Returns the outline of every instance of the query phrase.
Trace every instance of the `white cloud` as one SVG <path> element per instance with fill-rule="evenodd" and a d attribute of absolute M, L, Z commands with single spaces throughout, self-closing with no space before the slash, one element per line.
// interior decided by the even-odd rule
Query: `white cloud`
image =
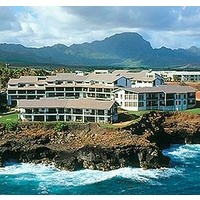
<path fill-rule="evenodd" d="M 196 45 L 200 47 L 199 43 L 200 39 L 199 33 L 200 29 L 200 7 L 196 6 L 192 7 L 173 7 L 165 6 L 159 7 L 147 6 L 117 6 L 102 6 L 104 7 L 97 6 L 93 7 L 83 6 L 73 6 L 59 7 L 55 6 L 11 7 L 4 6 L 0 8 L 0 33 L 1 35 L 0 42 L 15 43 L 20 43 L 26 46 L 36 47 L 49 46 L 59 43 L 64 44 L 68 46 L 75 43 L 77 44 L 87 42 L 91 42 L 95 40 L 102 40 L 116 33 L 127 32 L 137 32 L 143 36 L 143 38 L 150 42 L 154 48 L 158 48 L 164 46 L 171 48 L 188 48 L 193 45 Z"/>
<path fill-rule="evenodd" d="M 13 31 L 17 31 L 21 30 L 21 28 L 20 24 L 17 20 L 17 16 L 15 12 L 9 7 L 0 7 L 0 31 L 6 31 L 8 30 Z"/>

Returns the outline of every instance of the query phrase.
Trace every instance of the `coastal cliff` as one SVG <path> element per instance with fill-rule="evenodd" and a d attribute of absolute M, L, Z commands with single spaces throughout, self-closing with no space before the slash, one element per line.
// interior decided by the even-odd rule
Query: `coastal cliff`
<path fill-rule="evenodd" d="M 5 125 L 0 125 L 0 167 L 5 161 L 14 160 L 21 162 L 43 163 L 48 164 L 53 163 L 57 168 L 72 171 L 83 168 L 106 171 L 128 166 L 139 167 L 145 169 L 154 168 L 169 167 L 170 158 L 162 154 L 163 148 L 169 148 L 171 144 L 200 143 L 200 115 L 181 113 L 155 112 L 151 112 L 142 116 L 140 121 L 124 128 L 118 128 L 114 129 L 106 128 L 102 128 L 97 124 L 65 124 L 61 131 L 55 130 L 55 124 L 51 123 L 19 123 L 15 131 L 7 131 Z"/>

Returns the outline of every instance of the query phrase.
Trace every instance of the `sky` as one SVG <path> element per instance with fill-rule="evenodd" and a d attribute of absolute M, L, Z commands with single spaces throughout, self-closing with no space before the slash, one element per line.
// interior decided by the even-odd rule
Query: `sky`
<path fill-rule="evenodd" d="M 76 5 L 69 5 L 61 4 L 57 5 L 51 4 L 45 5 L 28 5 L 26 2 L 21 4 L 13 3 L 8 3 L 11 0 L 6 0 L 7 4 L 0 4 L 0 43 L 6 43 L 21 44 L 27 47 L 36 47 L 51 46 L 59 43 L 68 46 L 75 44 L 80 44 L 86 42 L 90 42 L 98 40 L 102 40 L 117 33 L 130 32 L 136 32 L 141 35 L 144 39 L 151 43 L 153 48 L 159 48 L 163 46 L 174 49 L 181 48 L 188 48 L 192 46 L 196 46 L 200 48 L 200 6 L 194 5 L 194 6 L 185 4 L 184 5 L 160 5 L 155 3 L 154 5 L 137 5 L 117 4 L 93 5 L 85 3 L 84 5 L 74 4 Z"/>

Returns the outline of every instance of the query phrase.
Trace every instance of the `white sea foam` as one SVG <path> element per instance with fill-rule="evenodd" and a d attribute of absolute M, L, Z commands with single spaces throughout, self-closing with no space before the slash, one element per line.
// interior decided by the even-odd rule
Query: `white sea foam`
<path fill-rule="evenodd" d="M 41 164 L 15 163 L 8 163 L 4 168 L 0 168 L 0 175 L 15 175 L 18 181 L 39 181 L 39 186 L 43 192 L 43 194 L 48 193 L 46 186 L 80 186 L 100 182 L 111 179 L 116 177 L 120 177 L 128 179 L 145 184 L 146 183 L 154 185 L 160 185 L 160 179 L 164 178 L 168 178 L 182 174 L 182 169 L 174 167 L 174 168 L 153 169 L 145 170 L 138 168 L 127 167 L 105 172 L 101 171 L 87 169 L 76 171 L 71 172 L 57 169 L 53 166 L 46 166 Z M 164 154 L 169 156 L 174 159 L 180 160 L 189 157 L 193 157 L 200 153 L 200 145 L 174 145 L 169 149 L 163 151 Z"/>
<path fill-rule="evenodd" d="M 12 174 L 13 175 L 17 175 L 17 181 L 34 181 L 36 180 L 40 182 L 39 186 L 42 191 L 47 191 L 46 186 L 55 186 L 53 185 L 60 186 L 78 186 L 96 183 L 111 179 L 115 177 L 120 177 L 130 179 L 137 182 L 146 183 L 156 185 L 160 184 L 158 180 L 160 178 L 173 176 L 173 174 L 177 174 L 177 170 L 172 168 L 170 169 L 158 169 L 144 170 L 140 168 L 134 168 L 130 167 L 122 168 L 115 170 L 105 172 L 101 171 L 87 169 L 76 171 L 71 172 L 58 170 L 51 166 L 51 167 L 46 166 L 39 164 L 40 165 L 21 163 L 23 164 L 17 164 L 5 167 L 0 173 L 1 174 L 8 175 Z"/>
<path fill-rule="evenodd" d="M 199 156 L 200 148 L 200 144 L 187 144 L 183 145 L 172 145 L 171 148 L 167 149 L 166 148 L 163 152 L 164 155 L 166 155 L 170 156 L 172 160 L 179 161 L 184 161 L 189 158 L 194 158 L 198 156 Z"/>

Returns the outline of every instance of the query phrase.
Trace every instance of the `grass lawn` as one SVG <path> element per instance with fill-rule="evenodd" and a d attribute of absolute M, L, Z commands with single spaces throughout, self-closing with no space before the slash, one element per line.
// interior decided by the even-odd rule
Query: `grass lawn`
<path fill-rule="evenodd" d="M 18 121 L 18 115 L 16 113 L 12 113 L 14 114 L 11 114 L 0 116 L 0 123 L 3 123 L 4 124 L 8 122 L 13 122 L 17 123 Z"/>
<path fill-rule="evenodd" d="M 132 115 L 143 116 L 141 115 L 151 112 L 149 110 L 145 111 L 127 111 L 128 114 Z"/>
<path fill-rule="evenodd" d="M 98 125 L 102 128 L 114 128 L 116 127 L 112 124 L 106 123 L 98 123 Z"/>
<path fill-rule="evenodd" d="M 200 114 L 200 108 L 195 108 L 191 109 L 188 109 L 182 112 L 192 113 L 195 114 Z"/>
<path fill-rule="evenodd" d="M 145 113 L 149 113 L 151 111 L 124 111 L 124 110 L 119 112 L 119 117 L 118 122 L 114 123 L 115 124 L 111 124 L 105 123 L 106 124 L 100 123 L 99 122 L 100 127 L 105 128 L 123 128 L 130 125 L 134 123 L 137 123 Z"/>

